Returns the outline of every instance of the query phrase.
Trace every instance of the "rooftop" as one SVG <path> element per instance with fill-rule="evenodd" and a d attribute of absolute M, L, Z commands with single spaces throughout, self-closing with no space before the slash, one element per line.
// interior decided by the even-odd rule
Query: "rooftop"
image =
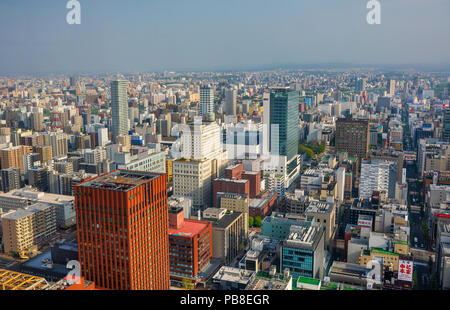
<path fill-rule="evenodd" d="M 204 230 L 209 224 L 210 223 L 206 221 L 202 221 L 186 219 L 185 218 L 183 227 L 179 229 L 170 228 L 168 229 L 170 237 L 171 236 L 192 237 L 198 234 Z"/>
<path fill-rule="evenodd" d="M 3 269 L 0 269 L 0 290 L 40 290 L 45 289 L 49 286 L 47 282 L 44 278 L 34 276 L 25 274 Z"/>
<path fill-rule="evenodd" d="M 242 213 L 240 212 L 235 212 L 231 213 L 228 213 L 226 214 L 218 220 L 214 219 L 204 219 L 213 222 L 213 227 L 220 228 L 226 228 L 230 226 L 238 217 L 242 215 Z"/>
<path fill-rule="evenodd" d="M 13 190 L 7 193 L 0 194 L 0 197 L 9 198 L 22 199 L 31 200 L 48 203 L 53 204 L 60 204 L 66 202 L 71 202 L 74 200 L 74 196 L 61 195 L 49 193 L 40 192 L 30 187 L 24 187 L 24 188 Z"/>
<path fill-rule="evenodd" d="M 315 201 L 311 201 L 309 205 L 306 209 L 305 212 L 308 213 L 320 213 L 325 214 L 323 213 L 328 213 L 332 212 L 334 205 L 335 204 L 331 202 Z"/>
<path fill-rule="evenodd" d="M 82 183 L 78 184 L 78 186 L 102 189 L 106 189 L 126 192 L 139 186 L 151 180 L 161 176 L 161 174 L 147 172 L 124 170 L 117 170 L 95 178 Z"/>
<path fill-rule="evenodd" d="M 234 268 L 235 267 L 222 266 L 216 274 L 214 275 L 213 280 L 217 280 L 231 282 L 236 282 L 242 284 L 248 284 L 255 272 L 242 269 Z"/>
<path fill-rule="evenodd" d="M 20 219 L 42 211 L 51 207 L 50 205 L 42 203 L 37 203 L 35 204 L 30 206 L 22 209 L 17 209 L 17 210 L 10 213 L 7 213 L 1 217 L 5 219 L 18 220 Z"/>
<path fill-rule="evenodd" d="M 316 244 L 320 238 L 321 227 L 317 225 L 309 225 L 307 226 L 291 226 L 289 234 L 285 242 L 285 246 L 306 246 L 310 247 Z"/>

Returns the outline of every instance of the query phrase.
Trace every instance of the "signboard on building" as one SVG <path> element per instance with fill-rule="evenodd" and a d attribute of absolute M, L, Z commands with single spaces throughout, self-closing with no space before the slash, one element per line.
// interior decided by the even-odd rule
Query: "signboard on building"
<path fill-rule="evenodd" d="M 413 262 L 412 260 L 408 260 L 400 259 L 399 261 L 398 276 L 398 280 L 403 281 L 412 282 L 413 280 Z"/>
<path fill-rule="evenodd" d="M 433 175 L 433 184 L 436 185 L 438 184 L 439 178 L 439 174 L 438 172 L 434 172 Z"/>

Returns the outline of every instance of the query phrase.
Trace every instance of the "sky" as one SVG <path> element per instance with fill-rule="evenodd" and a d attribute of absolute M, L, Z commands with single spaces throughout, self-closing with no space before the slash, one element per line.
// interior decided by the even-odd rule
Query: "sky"
<path fill-rule="evenodd" d="M 253 68 L 288 65 L 329 64 L 333 63 L 389 65 L 396 64 L 450 64 L 450 17 L 450 0 L 381 0 L 381 25 L 369 25 L 366 21 L 368 0 L 78 0 L 81 5 L 81 25 L 70 25 L 66 23 L 66 16 L 69 11 L 66 7 L 67 0 L 0 0 L 0 74 L 145 72 L 158 71 L 200 71 L 243 70 Z"/>

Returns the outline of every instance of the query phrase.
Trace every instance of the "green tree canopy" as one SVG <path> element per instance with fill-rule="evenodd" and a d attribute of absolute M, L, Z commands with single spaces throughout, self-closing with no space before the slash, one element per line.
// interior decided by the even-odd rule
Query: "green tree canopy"
<path fill-rule="evenodd" d="M 256 216 L 254 220 L 254 225 L 257 227 L 261 227 L 262 225 L 262 220 L 260 216 Z"/>
<path fill-rule="evenodd" d="M 306 153 L 306 154 L 308 158 L 313 158 L 314 156 L 315 155 L 313 150 L 312 149 L 305 146 L 301 144 L 300 144 L 298 148 L 299 153 Z"/>

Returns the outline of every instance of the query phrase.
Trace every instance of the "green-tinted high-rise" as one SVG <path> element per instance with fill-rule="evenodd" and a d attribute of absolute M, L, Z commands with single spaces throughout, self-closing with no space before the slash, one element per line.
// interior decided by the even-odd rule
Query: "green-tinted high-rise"
<path fill-rule="evenodd" d="M 276 88 L 271 89 L 270 98 L 270 122 L 271 126 L 278 124 L 279 126 L 279 133 L 278 146 L 273 144 L 276 137 L 271 136 L 271 153 L 276 155 L 277 151 L 280 155 L 286 156 L 288 162 L 298 154 L 299 134 L 298 126 L 299 120 L 299 93 L 296 91 L 292 91 L 288 88 Z"/>

